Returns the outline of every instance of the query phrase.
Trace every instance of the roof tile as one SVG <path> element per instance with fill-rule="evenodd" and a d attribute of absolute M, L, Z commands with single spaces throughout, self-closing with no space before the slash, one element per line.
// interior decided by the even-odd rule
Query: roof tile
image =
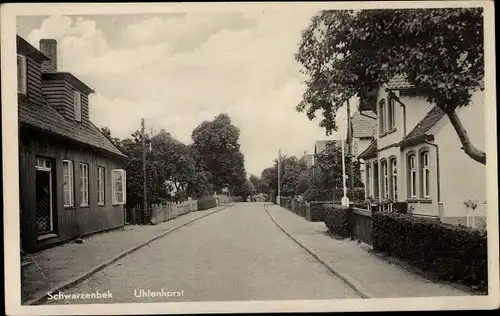
<path fill-rule="evenodd" d="M 114 154 L 124 157 L 127 157 L 117 148 L 101 133 L 97 127 L 90 122 L 86 124 L 73 124 L 65 119 L 60 113 L 47 102 L 40 105 L 31 103 L 25 99 L 21 99 L 18 103 L 18 113 L 20 123 L 40 129 L 53 134 L 59 135 L 96 148 L 102 149 Z"/>

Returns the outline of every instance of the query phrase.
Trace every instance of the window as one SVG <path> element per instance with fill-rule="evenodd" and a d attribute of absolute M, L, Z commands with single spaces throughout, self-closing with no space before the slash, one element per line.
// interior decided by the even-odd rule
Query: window
<path fill-rule="evenodd" d="M 89 206 L 89 184 L 88 180 L 89 175 L 88 168 L 88 164 L 82 163 L 80 165 L 80 183 L 81 201 L 80 206 Z"/>
<path fill-rule="evenodd" d="M 416 167 L 415 154 L 410 154 L 408 157 L 408 197 L 411 198 L 416 198 L 416 174 L 417 172 Z"/>
<path fill-rule="evenodd" d="M 27 92 L 27 70 L 26 57 L 22 55 L 17 55 L 17 89 L 18 93 L 25 94 L 26 96 Z"/>
<path fill-rule="evenodd" d="M 81 93 L 77 91 L 74 91 L 74 113 L 75 121 L 81 121 L 81 110 L 82 112 L 81 105 Z"/>
<path fill-rule="evenodd" d="M 126 175 L 125 170 L 119 169 L 116 169 L 112 170 L 112 201 L 113 205 L 121 204 L 125 204 L 126 202 Z"/>
<path fill-rule="evenodd" d="M 375 199 L 378 199 L 379 197 L 379 182 L 378 167 L 378 163 L 374 162 L 376 163 L 373 163 L 373 194 Z"/>
<path fill-rule="evenodd" d="M 420 158 L 420 166 L 421 166 L 420 170 L 421 190 L 421 194 L 423 198 L 430 198 L 430 180 L 429 159 L 429 151 L 425 151 L 421 153 Z"/>
<path fill-rule="evenodd" d="M 391 161 L 390 166 L 391 164 L 391 198 L 395 201 L 397 201 L 398 196 L 397 195 L 397 162 L 396 158 L 392 158 Z"/>
<path fill-rule="evenodd" d="M 371 170 L 371 166 L 372 165 L 368 164 L 366 166 L 366 179 L 365 183 L 366 191 L 366 195 L 369 197 L 371 193 L 371 178 L 370 174 Z"/>
<path fill-rule="evenodd" d="M 69 160 L 63 160 L 63 194 L 64 206 L 66 207 L 70 207 L 74 206 L 74 191 L 73 162 Z"/>
<path fill-rule="evenodd" d="M 98 181 L 97 187 L 98 191 L 98 205 L 104 205 L 105 203 L 105 178 L 104 167 L 99 167 L 97 168 L 98 172 L 98 177 L 97 181 Z"/>
<path fill-rule="evenodd" d="M 390 130 L 394 128 L 395 128 L 395 108 L 394 99 L 390 98 L 389 97 L 388 106 L 388 129 Z"/>
<path fill-rule="evenodd" d="M 378 113 L 379 121 L 379 133 L 382 134 L 386 131 L 386 119 L 385 121 L 386 115 L 386 106 L 385 99 L 382 99 L 379 104 L 379 115 Z"/>
<path fill-rule="evenodd" d="M 389 196 L 389 182 L 388 165 L 387 160 L 385 160 L 381 162 L 382 173 L 383 177 L 382 180 L 383 184 L 382 189 L 382 195 L 386 200 Z"/>

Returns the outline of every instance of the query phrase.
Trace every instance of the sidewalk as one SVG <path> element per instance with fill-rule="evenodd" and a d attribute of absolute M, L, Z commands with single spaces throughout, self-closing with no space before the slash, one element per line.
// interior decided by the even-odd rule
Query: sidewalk
<path fill-rule="evenodd" d="M 374 254 L 370 253 L 368 247 L 351 240 L 338 240 L 327 235 L 327 228 L 323 222 L 310 222 L 279 206 L 267 204 L 265 207 L 277 225 L 281 228 L 314 256 L 345 281 L 357 289 L 358 293 L 366 298 L 419 297 L 446 296 L 469 296 L 473 294 L 450 285 L 440 284 L 427 280 L 408 271 L 401 267 L 389 263 Z"/>
<path fill-rule="evenodd" d="M 66 288 L 112 263 L 120 258 L 179 227 L 187 225 L 191 222 L 231 206 L 232 205 L 221 205 L 215 208 L 188 213 L 166 222 L 155 225 L 129 225 L 113 231 L 101 233 L 89 236 L 83 244 L 69 243 L 42 251 L 31 256 L 30 263 L 21 267 L 21 299 L 23 305 L 39 303 L 48 293 Z"/>

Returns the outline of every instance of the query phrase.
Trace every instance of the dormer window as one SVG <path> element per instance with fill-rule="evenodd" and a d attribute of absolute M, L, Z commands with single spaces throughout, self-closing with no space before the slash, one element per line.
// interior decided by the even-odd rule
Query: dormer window
<path fill-rule="evenodd" d="M 78 91 L 74 91 L 74 113 L 75 121 L 81 122 L 82 113 L 81 102 L 81 93 Z"/>
<path fill-rule="evenodd" d="M 390 98 L 388 100 L 388 126 L 389 130 L 391 130 L 395 128 L 395 108 L 394 99 Z"/>
<path fill-rule="evenodd" d="M 17 92 L 25 95 L 27 94 L 27 72 L 26 57 L 18 54 L 17 57 Z"/>

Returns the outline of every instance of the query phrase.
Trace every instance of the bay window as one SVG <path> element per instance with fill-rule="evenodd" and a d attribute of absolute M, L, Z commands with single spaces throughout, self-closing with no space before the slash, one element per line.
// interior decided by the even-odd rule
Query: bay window
<path fill-rule="evenodd" d="M 408 155 L 407 161 L 408 171 L 408 198 L 416 198 L 417 194 L 416 193 L 417 183 L 416 185 L 417 174 L 416 163 L 415 154 L 411 153 L 413 154 Z"/>
<path fill-rule="evenodd" d="M 420 170 L 421 192 L 421 197 L 426 199 L 430 198 L 430 178 L 429 157 L 429 152 L 427 151 L 423 151 L 420 155 L 420 166 L 421 166 Z"/>

